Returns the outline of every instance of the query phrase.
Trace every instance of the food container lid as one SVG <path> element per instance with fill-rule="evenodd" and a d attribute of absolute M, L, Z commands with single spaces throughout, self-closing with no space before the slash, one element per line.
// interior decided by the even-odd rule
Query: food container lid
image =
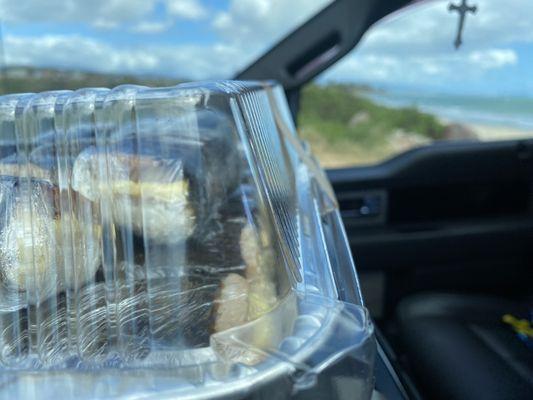
<path fill-rule="evenodd" d="M 370 393 L 373 349 L 373 328 L 361 300 L 357 278 L 333 191 L 317 162 L 298 138 L 281 87 L 272 82 L 219 81 L 184 84 L 164 89 L 125 85 L 112 89 L 89 89 L 0 96 L 0 269 L 0 397 L 121 398 L 234 398 L 248 394 L 261 385 L 274 385 L 288 395 L 316 384 L 316 375 L 345 356 L 355 361 L 360 397 Z"/>

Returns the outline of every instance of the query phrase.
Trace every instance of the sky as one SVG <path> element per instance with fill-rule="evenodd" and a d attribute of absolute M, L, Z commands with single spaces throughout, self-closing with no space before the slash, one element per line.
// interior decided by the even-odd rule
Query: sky
<path fill-rule="evenodd" d="M 195 80 L 230 77 L 255 59 L 289 32 L 326 5 L 330 0 L 50 0 L 0 0 L 0 18 L 2 27 L 5 64 L 51 67 L 113 73 L 149 74 Z M 457 28 L 458 15 L 447 10 L 449 1 L 433 0 L 412 6 L 380 21 L 366 34 L 358 47 L 318 79 L 323 82 L 336 81 L 364 83 L 380 87 L 400 87 L 406 90 L 427 90 L 482 94 L 508 94 L 533 97 L 533 0 L 468 0 L 478 6 L 478 13 L 467 16 L 463 35 L 464 45 L 457 51 L 452 47 Z"/>

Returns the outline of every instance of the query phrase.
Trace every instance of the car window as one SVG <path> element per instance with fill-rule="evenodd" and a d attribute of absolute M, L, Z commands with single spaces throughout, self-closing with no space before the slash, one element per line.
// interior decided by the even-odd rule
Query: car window
<path fill-rule="evenodd" d="M 2 70 L 0 86 L 3 93 L 77 87 L 88 85 L 110 86 L 123 82 L 157 84 L 174 83 L 178 80 L 228 79 L 252 62 L 287 34 L 328 4 L 332 0 L 293 0 L 289 8 L 285 0 L 51 0 L 47 1 L 35 0 L 0 1 L 1 48 L 0 59 Z"/>
<path fill-rule="evenodd" d="M 303 137 L 309 141 L 321 162 L 328 167 L 341 167 L 376 163 L 412 148 L 444 140 L 469 140 L 486 141 L 533 137 L 533 21 L 533 2 L 526 0 L 467 0 L 466 9 L 460 38 L 462 43 L 457 43 L 462 0 L 425 2 L 413 5 L 380 22 L 370 29 L 355 50 L 303 90 L 299 119 L 299 129 Z"/>

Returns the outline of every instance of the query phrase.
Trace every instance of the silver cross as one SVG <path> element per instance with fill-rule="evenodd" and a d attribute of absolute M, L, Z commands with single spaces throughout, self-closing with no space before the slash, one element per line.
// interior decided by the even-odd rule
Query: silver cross
<path fill-rule="evenodd" d="M 475 14 L 477 10 L 477 6 L 467 6 L 467 0 L 462 0 L 462 3 L 459 5 L 452 4 L 450 3 L 448 7 L 448 11 L 457 11 L 459 14 L 459 22 L 457 34 L 454 43 L 455 49 L 457 49 L 461 46 L 462 42 L 462 35 L 465 19 L 467 12 L 471 12 L 471 13 Z"/>

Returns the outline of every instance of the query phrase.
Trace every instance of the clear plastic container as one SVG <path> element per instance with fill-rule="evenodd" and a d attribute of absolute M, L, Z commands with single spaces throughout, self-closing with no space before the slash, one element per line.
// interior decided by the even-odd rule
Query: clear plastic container
<path fill-rule="evenodd" d="M 221 81 L 154 89 L 134 86 L 2 96 L 0 104 L 0 398 L 237 398 L 248 397 L 287 398 L 323 384 L 321 376 L 335 375 L 343 362 L 352 385 L 351 398 L 370 398 L 374 349 L 372 325 L 360 297 L 358 283 L 333 192 L 319 166 L 296 135 L 282 89 L 272 83 Z"/>

